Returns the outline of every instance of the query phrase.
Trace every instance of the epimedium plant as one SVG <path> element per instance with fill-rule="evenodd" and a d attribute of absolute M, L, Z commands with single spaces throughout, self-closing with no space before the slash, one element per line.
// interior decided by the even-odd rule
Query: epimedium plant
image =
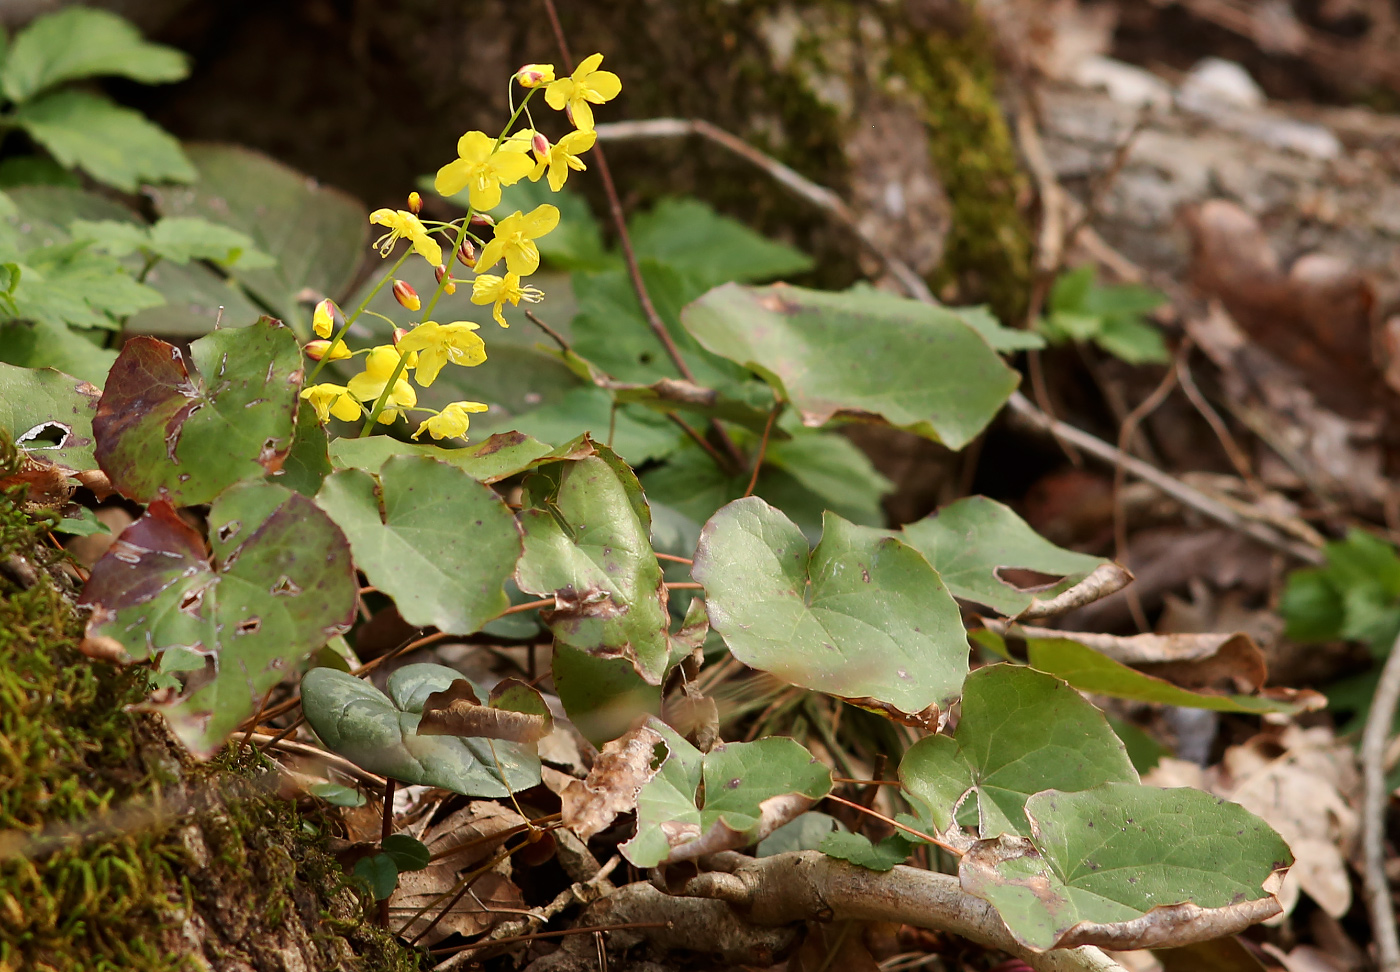
<path fill-rule="evenodd" d="M 841 294 L 742 282 L 755 261 L 734 261 L 731 224 L 681 203 L 670 206 L 702 229 L 688 237 L 640 226 L 645 263 L 621 267 L 582 229 L 561 228 L 561 208 L 539 196 L 562 192 L 596 143 L 592 108 L 616 97 L 622 84 L 595 53 L 565 77 L 546 64 L 527 65 L 511 78 L 511 115 L 497 136 L 468 131 L 432 183 L 443 201 L 466 195 L 463 216 L 434 220 L 414 192 L 403 209 L 370 213 L 382 258 L 401 252 L 346 314 L 331 296 L 316 302 L 306 334 L 269 317 L 176 346 L 146 335 L 127 339 L 100 390 L 60 371 L 0 366 L 0 421 L 34 470 L 100 482 L 146 510 L 94 567 L 81 599 L 91 611 L 84 650 L 108 662 L 150 664 L 164 695 L 151 703 L 195 754 L 212 755 L 296 672 L 305 719 L 325 747 L 386 780 L 504 799 L 541 781 L 538 744 L 555 726 L 540 690 L 509 679 L 490 689 L 435 663 L 400 667 L 381 692 L 327 648 L 353 629 L 361 576 L 415 628 L 436 630 L 416 643 L 537 624 L 552 635 L 551 684 L 573 729 L 600 750 L 589 774 L 563 791 L 563 824 L 587 839 L 635 810 L 635 833 L 619 849 L 633 865 L 651 869 L 749 847 L 794 824 L 807 836 L 786 841 L 872 871 L 890 871 L 923 842 L 952 854 L 962 893 L 992 904 L 1025 955 L 1094 944 L 1131 948 L 1215 938 L 1277 913 L 1273 891 L 1292 858 L 1280 837 L 1246 810 L 1194 791 L 1144 787 L 1114 729 L 1080 691 L 1242 712 L 1296 712 L 1299 702 L 1251 691 L 1189 690 L 1029 623 L 1104 595 L 1131 580 L 1118 566 L 1053 546 L 1002 504 L 972 496 L 899 530 L 810 507 L 810 496 L 850 494 L 838 468 L 854 448 L 828 429 L 848 420 L 882 423 L 961 449 L 994 419 L 1019 382 L 1000 354 L 1026 344 L 980 309 L 947 309 L 861 287 Z M 802 816 L 833 789 L 833 772 L 791 737 L 722 742 L 698 673 L 726 658 L 889 719 L 917 738 L 897 766 L 909 812 L 884 842 L 802 825 Z M 508 428 L 465 445 L 473 414 L 491 420 L 492 405 L 454 395 L 495 361 L 477 323 L 446 308 L 485 307 L 503 328 L 507 309 L 546 298 L 532 282 L 559 231 L 558 265 L 575 269 L 579 315 L 548 358 L 600 412 L 573 418 L 557 402 L 551 442 Z M 398 838 L 356 867 L 378 898 L 387 898 L 399 871 L 427 863 L 420 845 Z M 154 255 L 180 231 L 89 229 L 106 247 Z M 776 277 L 804 265 L 789 248 L 740 235 Z M 760 477 L 771 454 L 804 490 L 800 518 L 784 511 L 785 483 Z M 625 414 L 633 444 L 654 429 L 675 430 L 664 449 L 611 447 Z M 552 141 L 530 111 L 538 92 L 571 129 Z M 971 634 L 993 663 L 973 668 L 962 602 L 986 613 Z M 534 184 L 534 205 L 491 216 L 505 193 Z M 631 270 L 662 305 L 653 321 L 629 291 Z M 266 303 L 284 300 L 293 276 L 265 280 Z M 171 215 L 200 212 L 199 191 L 166 204 Z M 1011 583 L 1014 569 L 1054 578 L 1033 589 Z M 498 487 L 519 484 L 514 507 Z"/>

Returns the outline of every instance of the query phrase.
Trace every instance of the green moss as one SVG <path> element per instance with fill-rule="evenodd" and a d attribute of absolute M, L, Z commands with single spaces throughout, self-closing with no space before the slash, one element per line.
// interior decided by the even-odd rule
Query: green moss
<path fill-rule="evenodd" d="M 83 629 L 59 576 L 49 573 L 59 553 L 43 546 L 43 527 L 24 515 L 18 491 L 0 491 L 0 969 L 34 969 L 46 972 L 164 972 L 203 967 L 183 952 L 180 930 L 187 916 L 206 900 L 226 896 L 249 924 L 249 940 L 292 919 L 296 895 L 310 892 L 320 911 L 345 886 L 343 873 L 293 803 L 268 797 L 261 787 L 268 765 L 254 749 L 183 769 L 147 719 L 127 709 L 144 698 L 145 670 L 94 663 L 76 649 Z M 362 920 L 363 907 L 313 930 L 328 967 L 403 972 L 417 968 L 417 956 Z M 196 867 L 181 834 L 193 826 L 208 846 L 208 865 Z M 13 468 L 13 450 L 0 440 L 0 477 Z M 188 813 L 174 814 L 170 801 L 186 800 Z"/>
<path fill-rule="evenodd" d="M 1031 273 L 1032 236 L 1018 204 L 1024 183 L 1013 142 L 996 96 L 997 74 L 991 37 L 984 24 L 973 19 L 960 35 L 937 31 L 896 36 L 890 68 L 914 88 L 931 132 L 932 157 L 954 210 L 943 263 L 933 281 L 936 288 L 955 282 L 964 301 L 988 301 L 1004 320 L 1017 321 L 1024 313 Z"/>

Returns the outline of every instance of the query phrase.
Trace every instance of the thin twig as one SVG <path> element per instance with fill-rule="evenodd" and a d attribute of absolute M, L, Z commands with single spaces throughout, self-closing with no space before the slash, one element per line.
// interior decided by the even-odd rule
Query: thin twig
<path fill-rule="evenodd" d="M 671 922 L 633 922 L 609 925 L 568 929 L 515 936 L 433 950 L 428 954 L 435 955 L 450 955 L 465 951 L 498 945 L 522 943 L 544 938 L 564 937 L 578 934 L 597 933 L 620 930 L 670 927 Z"/>
<path fill-rule="evenodd" d="M 390 777 L 386 781 L 383 797 L 383 813 L 381 831 L 381 853 L 387 840 L 393 833 L 393 805 L 397 782 L 394 778 Z M 389 905 L 391 895 L 381 899 L 378 904 L 378 924 L 382 927 L 388 927 L 389 919 Z"/>
<path fill-rule="evenodd" d="M 754 460 L 751 476 L 743 496 L 747 497 L 753 494 L 766 453 L 772 428 L 781 407 L 780 404 L 769 412 L 756 456 Z"/>
<path fill-rule="evenodd" d="M 1286 538 L 1267 525 L 1247 519 L 1235 510 L 1200 491 L 1099 439 L 1062 421 L 1047 416 L 1020 392 L 1013 392 L 1007 403 L 1009 408 L 1035 427 L 1061 437 L 1092 455 L 1113 465 L 1120 465 L 1128 472 L 1196 511 L 1265 545 L 1288 554 L 1309 564 L 1322 565 L 1325 556 L 1319 548 Z"/>
<path fill-rule="evenodd" d="M 555 604 L 555 599 L 551 597 L 523 603 L 512 606 L 508 608 L 496 617 L 501 617 L 526 611 L 549 607 Z"/>
<path fill-rule="evenodd" d="M 703 589 L 703 585 L 696 582 L 666 582 L 664 585 L 667 590 L 698 590 Z"/>
<path fill-rule="evenodd" d="M 1235 440 L 1228 427 L 1217 411 L 1212 407 L 1195 382 L 1189 366 L 1189 355 L 1182 355 L 1177 360 L 1178 380 L 1186 397 L 1211 428 L 1235 469 L 1256 496 L 1262 495 L 1265 489 L 1255 476 L 1249 458 Z"/>
<path fill-rule="evenodd" d="M 1364 886 L 1380 972 L 1400 972 L 1400 937 L 1397 933 L 1394 905 L 1385 866 L 1385 821 L 1390 795 L 1385 778 L 1384 760 L 1386 745 L 1400 699 L 1400 638 L 1396 638 L 1383 667 L 1365 724 L 1360 749 L 1363 778 L 1362 842 L 1364 865 Z"/>
<path fill-rule="evenodd" d="M 694 561 L 690 558 L 658 552 L 654 552 L 655 557 L 660 560 L 664 560 L 683 564 L 693 566 Z"/>
<path fill-rule="evenodd" d="M 260 750 L 264 754 L 271 748 L 289 736 L 306 721 L 305 715 L 301 714 L 292 723 L 272 737 L 265 743 L 261 745 Z M 251 736 L 253 727 L 250 727 L 249 736 Z"/>
<path fill-rule="evenodd" d="M 562 351 L 567 352 L 571 349 L 563 337 L 544 322 L 531 310 L 526 309 L 524 314 L 558 345 Z"/>
<path fill-rule="evenodd" d="M 853 808 L 859 812 L 870 816 L 928 842 L 934 844 L 960 856 L 960 852 L 946 842 L 936 837 L 924 833 L 872 809 L 855 802 L 828 793 L 825 799 Z"/>
<path fill-rule="evenodd" d="M 630 280 L 648 324 L 679 372 L 687 381 L 695 382 L 695 376 L 680 352 L 652 300 L 645 282 L 630 237 L 625 214 L 601 143 L 594 145 L 592 153 L 609 207 Z M 574 62 L 553 0 L 542 0 L 566 71 L 574 71 Z M 742 469 L 743 456 L 721 424 L 711 417 L 710 426 L 734 464 Z"/>
<path fill-rule="evenodd" d="M 262 698 L 238 746 L 235 758 L 241 757 L 248 744 L 250 738 L 266 708 L 271 695 L 281 681 L 270 686 Z"/>
<path fill-rule="evenodd" d="M 724 456 L 701 434 L 687 422 L 674 412 L 668 412 L 666 417 L 685 432 L 695 443 L 701 447 L 722 470 L 728 470 L 735 465 Z M 733 468 L 743 468 L 739 466 Z"/>
<path fill-rule="evenodd" d="M 386 786 L 384 778 L 365 770 L 341 756 L 308 744 L 287 740 L 271 744 L 271 737 L 264 734 L 254 733 L 251 738 L 253 743 L 294 755 L 316 759 L 354 779 L 381 791 Z"/>
<path fill-rule="evenodd" d="M 1133 438 L 1143 419 L 1157 409 L 1167 398 L 1175 386 L 1178 372 L 1175 367 L 1169 367 L 1160 383 L 1149 395 L 1126 415 L 1120 429 L 1117 447 L 1120 452 L 1127 453 L 1128 444 Z M 1115 546 L 1115 558 L 1120 565 L 1128 563 L 1128 543 L 1126 518 L 1123 495 L 1125 487 L 1126 471 L 1123 466 L 1117 465 L 1114 472 L 1113 491 L 1113 523 Z M 1147 631 L 1149 627 L 1141 602 L 1131 585 L 1126 591 L 1127 602 L 1134 621 L 1140 631 Z M 1183 353 L 1189 350 L 1189 345 L 1183 344 Z"/>

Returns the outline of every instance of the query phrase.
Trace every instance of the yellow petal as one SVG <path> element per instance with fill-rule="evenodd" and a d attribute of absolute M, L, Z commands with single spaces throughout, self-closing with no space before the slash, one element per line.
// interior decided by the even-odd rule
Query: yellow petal
<path fill-rule="evenodd" d="M 555 162 L 550 165 L 549 170 L 548 182 L 552 191 L 559 192 L 565 183 L 570 168 L 566 162 Z"/>
<path fill-rule="evenodd" d="M 568 102 L 574 91 L 575 85 L 573 79 L 559 79 L 549 84 L 545 91 L 545 100 L 550 107 L 556 110 L 562 110 Z"/>
<path fill-rule="evenodd" d="M 572 76 L 576 80 L 581 80 L 597 70 L 603 60 L 603 55 L 600 53 L 595 53 L 585 58 L 577 67 Z"/>
<path fill-rule="evenodd" d="M 386 208 L 381 208 L 370 213 L 370 220 L 372 224 L 389 226 L 393 226 L 396 220 L 396 211 Z"/>
<path fill-rule="evenodd" d="M 470 163 L 478 163 L 486 161 L 492 152 L 495 140 L 481 131 L 469 131 L 460 138 L 457 147 L 460 158 Z"/>
<path fill-rule="evenodd" d="M 363 408 L 349 393 L 338 396 L 330 409 L 330 414 L 343 421 L 353 421 L 361 417 L 363 413 Z"/>
<path fill-rule="evenodd" d="M 613 99 L 620 93 L 622 85 L 619 77 L 611 71 L 597 71 L 588 78 L 584 97 L 597 105 Z"/>
<path fill-rule="evenodd" d="M 434 188 L 441 195 L 449 197 L 455 195 L 464 189 L 470 180 L 473 164 L 460 159 L 449 162 L 439 169 L 435 177 Z"/>
<path fill-rule="evenodd" d="M 441 246 L 425 233 L 414 235 L 412 239 L 415 251 L 425 258 L 434 268 L 443 263 Z"/>
<path fill-rule="evenodd" d="M 495 179 L 491 179 L 483 184 L 479 182 L 473 181 L 470 190 L 469 198 L 471 206 L 478 211 L 486 211 L 494 208 L 499 204 L 501 196 L 501 189 L 500 182 Z"/>
<path fill-rule="evenodd" d="M 570 102 L 573 121 L 577 129 L 584 131 L 594 130 L 594 118 L 591 109 L 586 101 L 581 99 L 575 99 Z"/>
<path fill-rule="evenodd" d="M 534 164 L 528 155 L 517 152 L 497 152 L 491 159 L 491 164 L 502 184 L 511 185 L 518 181 L 529 173 Z"/>
<path fill-rule="evenodd" d="M 525 276 L 535 272 L 539 265 L 540 259 L 538 250 L 535 244 L 529 239 L 507 249 L 505 255 L 508 270 L 520 276 Z"/>
<path fill-rule="evenodd" d="M 484 246 L 478 260 L 476 270 L 482 271 L 491 269 L 504 255 L 505 245 L 502 236 L 498 235 Z"/>
<path fill-rule="evenodd" d="M 550 204 L 541 204 L 520 220 L 519 231 L 529 239 L 534 239 L 547 234 L 557 227 L 560 220 L 560 209 Z M 498 228 L 498 238 L 500 233 Z"/>
<path fill-rule="evenodd" d="M 559 141 L 558 146 L 570 155 L 578 155 L 592 148 L 597 141 L 597 131 L 575 131 L 566 135 Z"/>

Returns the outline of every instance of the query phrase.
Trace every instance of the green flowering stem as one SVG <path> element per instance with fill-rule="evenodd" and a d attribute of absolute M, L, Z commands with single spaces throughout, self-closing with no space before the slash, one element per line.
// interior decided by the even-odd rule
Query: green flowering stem
<path fill-rule="evenodd" d="M 387 281 L 393 279 L 398 270 L 413 251 L 410 246 L 398 259 L 395 263 L 370 291 L 351 315 L 347 316 L 339 329 L 333 334 L 329 347 L 334 348 L 338 342 L 342 342 L 348 329 L 365 310 Z M 314 383 L 315 379 L 329 359 L 328 355 L 320 360 L 307 378 L 304 384 L 308 386 Z"/>
<path fill-rule="evenodd" d="M 393 389 L 405 370 L 406 364 L 406 355 L 400 355 L 400 359 L 394 371 L 378 397 L 367 419 L 358 436 L 363 437 L 369 435 L 384 408 Z"/>
<path fill-rule="evenodd" d="M 501 145 L 537 90 L 539 88 L 531 88 L 511 115 L 503 129 L 496 139 L 492 148 L 493 153 Z M 468 228 L 475 209 L 469 204 L 465 215 L 462 219 L 457 236 L 445 264 L 450 267 L 468 234 Z M 423 320 L 431 320 L 432 312 L 443 293 L 450 274 L 444 273 L 422 314 Z"/>

